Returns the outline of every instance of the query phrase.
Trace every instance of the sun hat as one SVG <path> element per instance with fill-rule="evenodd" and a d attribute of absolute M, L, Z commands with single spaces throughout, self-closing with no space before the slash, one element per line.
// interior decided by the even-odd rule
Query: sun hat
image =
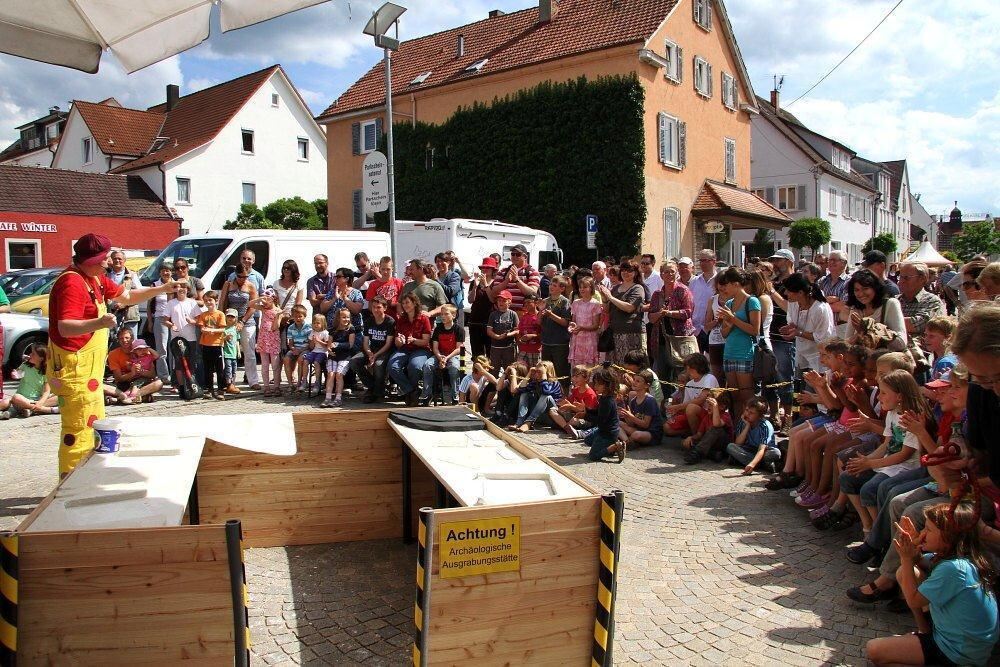
<path fill-rule="evenodd" d="M 498 262 L 492 257 L 485 257 L 479 267 L 481 269 L 487 269 L 498 270 Z"/>

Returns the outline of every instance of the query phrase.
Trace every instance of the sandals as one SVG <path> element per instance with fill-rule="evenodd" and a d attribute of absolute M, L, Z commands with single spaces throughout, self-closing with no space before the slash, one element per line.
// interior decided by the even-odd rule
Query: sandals
<path fill-rule="evenodd" d="M 800 485 L 803 480 L 793 473 L 780 472 L 777 477 L 774 477 L 765 484 L 765 488 L 769 490 L 777 490 L 794 489 Z"/>
<path fill-rule="evenodd" d="M 897 597 L 898 589 L 896 583 L 888 589 L 878 589 L 872 581 L 861 586 L 852 587 L 845 592 L 850 599 L 863 604 L 872 604 L 879 601 L 893 599 Z M 861 589 L 866 586 L 874 591 L 867 593 Z"/>

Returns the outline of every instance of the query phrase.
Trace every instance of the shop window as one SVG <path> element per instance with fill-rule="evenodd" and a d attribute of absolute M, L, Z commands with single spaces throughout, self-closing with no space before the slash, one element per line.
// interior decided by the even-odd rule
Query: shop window
<path fill-rule="evenodd" d="M 41 241 L 37 240 L 30 240 L 8 239 L 6 242 L 6 261 L 8 270 L 40 268 L 41 260 Z"/>

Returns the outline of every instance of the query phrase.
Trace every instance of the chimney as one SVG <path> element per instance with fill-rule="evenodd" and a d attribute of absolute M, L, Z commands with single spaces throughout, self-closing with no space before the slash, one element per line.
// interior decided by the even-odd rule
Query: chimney
<path fill-rule="evenodd" d="M 551 22 L 555 16 L 558 10 L 558 0 L 539 0 L 539 16 L 538 23 L 543 24 Z"/>
<path fill-rule="evenodd" d="M 777 89 L 773 89 L 770 94 L 770 102 L 776 111 L 779 110 L 779 105 L 780 93 Z"/>
<path fill-rule="evenodd" d="M 50 114 L 54 114 L 60 111 L 60 107 L 57 105 L 49 108 L 49 112 Z"/>
<path fill-rule="evenodd" d="M 505 13 L 504 11 L 497 9 L 493 10 L 491 10 L 488 15 L 489 18 L 495 18 L 504 15 Z"/>
<path fill-rule="evenodd" d="M 179 97 L 179 86 L 174 84 L 168 84 L 166 87 L 166 111 L 172 111 L 177 105 Z"/>

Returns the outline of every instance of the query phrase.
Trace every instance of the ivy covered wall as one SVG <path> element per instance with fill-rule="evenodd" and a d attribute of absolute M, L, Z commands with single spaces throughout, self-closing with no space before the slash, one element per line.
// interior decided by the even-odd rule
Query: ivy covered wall
<path fill-rule="evenodd" d="M 441 125 L 397 123 L 394 128 L 396 201 L 396 219 L 428 220 L 434 217 L 495 219 L 550 231 L 556 237 L 568 263 L 593 261 L 596 251 L 586 249 L 584 216 L 592 214 L 599 216 L 598 250 L 601 256 L 622 256 L 637 253 L 646 216 L 644 184 L 643 90 L 636 76 L 584 79 L 562 83 L 547 83 L 486 105 L 462 108 Z M 387 214 L 378 214 L 375 220 L 380 229 L 386 229 Z"/>

